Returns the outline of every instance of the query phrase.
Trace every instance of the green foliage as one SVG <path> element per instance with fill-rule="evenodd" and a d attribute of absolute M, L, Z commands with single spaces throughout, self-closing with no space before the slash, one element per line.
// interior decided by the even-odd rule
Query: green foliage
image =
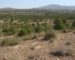
<path fill-rule="evenodd" d="M 34 30 L 35 28 L 35 33 L 37 33 L 41 32 L 41 27 L 42 26 L 39 25 L 35 26 Z"/>
<path fill-rule="evenodd" d="M 73 12 L 69 13 L 63 12 L 65 13 L 60 12 L 59 14 L 59 12 L 45 11 L 34 11 L 33 13 L 29 12 L 26 12 L 22 14 L 23 13 L 19 14 L 15 13 L 15 14 L 10 13 L 8 14 L 0 14 L 0 29 L 1 29 L 0 33 L 4 35 L 10 35 L 17 34 L 17 36 L 21 36 L 28 35 L 32 33 L 32 34 L 36 33 L 35 34 L 37 33 L 44 32 L 51 30 L 53 27 L 55 31 L 56 30 L 60 30 L 64 29 L 62 30 L 67 29 L 74 28 L 75 26 L 75 21 L 74 21 L 71 23 L 70 21 L 75 19 L 75 13 Z M 54 23 L 53 25 L 53 20 L 55 19 Z M 52 23 L 50 23 L 51 21 Z"/>
<path fill-rule="evenodd" d="M 34 26 L 34 30 L 36 34 L 37 33 L 43 32 L 49 30 L 50 30 L 51 26 L 50 25 L 46 23 L 41 23 L 43 24 L 38 24 Z"/>
<path fill-rule="evenodd" d="M 4 27 L 2 31 L 4 33 L 7 35 L 12 35 L 16 33 L 16 28 L 9 26 L 11 27 Z"/>
<path fill-rule="evenodd" d="M 72 22 L 72 27 L 75 28 L 75 21 Z"/>
<path fill-rule="evenodd" d="M 43 29 L 45 32 L 51 30 L 51 24 L 45 23 L 42 24 Z"/>
<path fill-rule="evenodd" d="M 66 24 L 65 26 L 66 22 L 65 24 L 62 20 L 57 19 L 59 20 L 55 20 L 54 23 L 54 29 L 59 30 L 65 29 L 66 28 Z"/>
<path fill-rule="evenodd" d="M 27 35 L 31 33 L 32 33 L 32 28 L 29 26 L 24 26 L 26 27 L 22 27 L 17 35 L 18 36 L 22 36 Z"/>
<path fill-rule="evenodd" d="M 26 35 L 26 30 L 22 29 L 21 29 L 19 33 L 18 32 L 17 36 L 22 36 Z"/>

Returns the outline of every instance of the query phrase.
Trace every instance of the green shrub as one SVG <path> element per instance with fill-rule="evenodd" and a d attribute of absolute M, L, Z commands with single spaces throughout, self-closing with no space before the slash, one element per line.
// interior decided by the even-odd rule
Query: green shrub
<path fill-rule="evenodd" d="M 41 25 L 38 25 L 34 27 L 35 34 L 36 33 L 42 32 L 41 31 L 41 27 L 42 29 Z"/>
<path fill-rule="evenodd" d="M 34 26 L 34 29 L 35 33 L 39 33 L 44 31 L 48 31 L 51 27 L 50 25 L 46 23 L 41 23 L 43 24 L 38 24 Z"/>
<path fill-rule="evenodd" d="M 75 28 L 75 21 L 72 22 L 72 27 Z"/>
<path fill-rule="evenodd" d="M 49 31 L 51 29 L 51 25 L 47 23 L 42 23 L 42 30 L 45 31 Z"/>
<path fill-rule="evenodd" d="M 66 27 L 66 25 L 61 21 L 63 20 L 58 20 L 60 19 L 54 21 L 54 29 L 59 30 L 65 29 Z"/>
<path fill-rule="evenodd" d="M 22 30 L 16 35 L 21 36 L 25 35 L 25 32 Z"/>
<path fill-rule="evenodd" d="M 30 34 L 32 31 L 33 30 L 29 27 L 24 27 L 26 28 L 21 28 L 21 29 L 17 35 L 18 36 L 22 36 Z"/>

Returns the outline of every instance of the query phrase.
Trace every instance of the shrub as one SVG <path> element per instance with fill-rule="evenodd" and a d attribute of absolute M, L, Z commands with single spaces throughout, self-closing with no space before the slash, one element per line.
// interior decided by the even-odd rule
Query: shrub
<path fill-rule="evenodd" d="M 34 26 L 34 29 L 35 33 L 39 33 L 43 31 L 47 31 L 50 30 L 51 27 L 50 24 L 44 23 L 40 24 L 36 24 L 38 25 Z"/>
<path fill-rule="evenodd" d="M 24 27 L 26 28 L 21 28 L 21 29 L 17 35 L 18 36 L 22 36 L 30 34 L 32 31 L 33 30 L 29 27 Z"/>
<path fill-rule="evenodd" d="M 61 30 L 65 28 L 67 26 L 61 21 L 63 20 L 58 20 L 60 19 L 54 21 L 54 29 L 59 30 Z"/>
<path fill-rule="evenodd" d="M 47 31 L 49 31 L 51 28 L 51 24 L 46 23 L 42 23 L 42 30 Z"/>
<path fill-rule="evenodd" d="M 39 25 L 35 26 L 34 30 L 35 28 L 34 32 L 35 30 L 35 33 L 37 33 L 41 32 L 41 27 L 42 26 Z"/>
<path fill-rule="evenodd" d="M 75 28 L 75 21 L 72 22 L 72 27 Z"/>
<path fill-rule="evenodd" d="M 25 35 L 25 31 L 21 29 L 17 35 L 18 36 L 24 36 Z"/>

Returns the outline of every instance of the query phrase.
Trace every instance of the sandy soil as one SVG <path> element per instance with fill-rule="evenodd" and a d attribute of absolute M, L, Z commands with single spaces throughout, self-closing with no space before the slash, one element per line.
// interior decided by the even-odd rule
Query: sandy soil
<path fill-rule="evenodd" d="M 75 33 L 71 32 L 67 33 L 57 33 L 57 37 L 54 41 L 53 43 L 48 42 L 50 41 L 45 41 L 37 40 L 37 39 L 25 41 L 21 43 L 18 45 L 10 47 L 0 47 L 0 60 L 75 60 Z M 50 54 L 49 53 L 55 50 L 61 50 L 59 49 L 64 50 L 70 50 L 72 51 L 68 51 L 72 53 L 72 56 L 64 56 L 62 57 L 63 56 L 58 57 L 60 56 L 54 56 Z"/>

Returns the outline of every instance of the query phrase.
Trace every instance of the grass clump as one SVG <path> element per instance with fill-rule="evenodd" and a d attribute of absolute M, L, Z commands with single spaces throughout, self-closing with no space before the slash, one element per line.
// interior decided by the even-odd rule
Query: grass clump
<path fill-rule="evenodd" d="M 6 35 L 12 35 L 16 33 L 16 29 L 11 27 L 12 28 L 9 27 L 7 28 L 3 28 L 2 32 Z"/>
<path fill-rule="evenodd" d="M 56 34 L 55 33 L 51 31 L 52 32 L 46 32 L 45 36 L 44 36 L 43 40 L 47 41 L 50 40 L 52 41 L 53 38 L 56 38 Z"/>
<path fill-rule="evenodd" d="M 12 39 L 5 39 L 0 41 L 0 46 L 13 46 L 19 44 L 19 41 L 15 39 L 14 40 Z"/>

